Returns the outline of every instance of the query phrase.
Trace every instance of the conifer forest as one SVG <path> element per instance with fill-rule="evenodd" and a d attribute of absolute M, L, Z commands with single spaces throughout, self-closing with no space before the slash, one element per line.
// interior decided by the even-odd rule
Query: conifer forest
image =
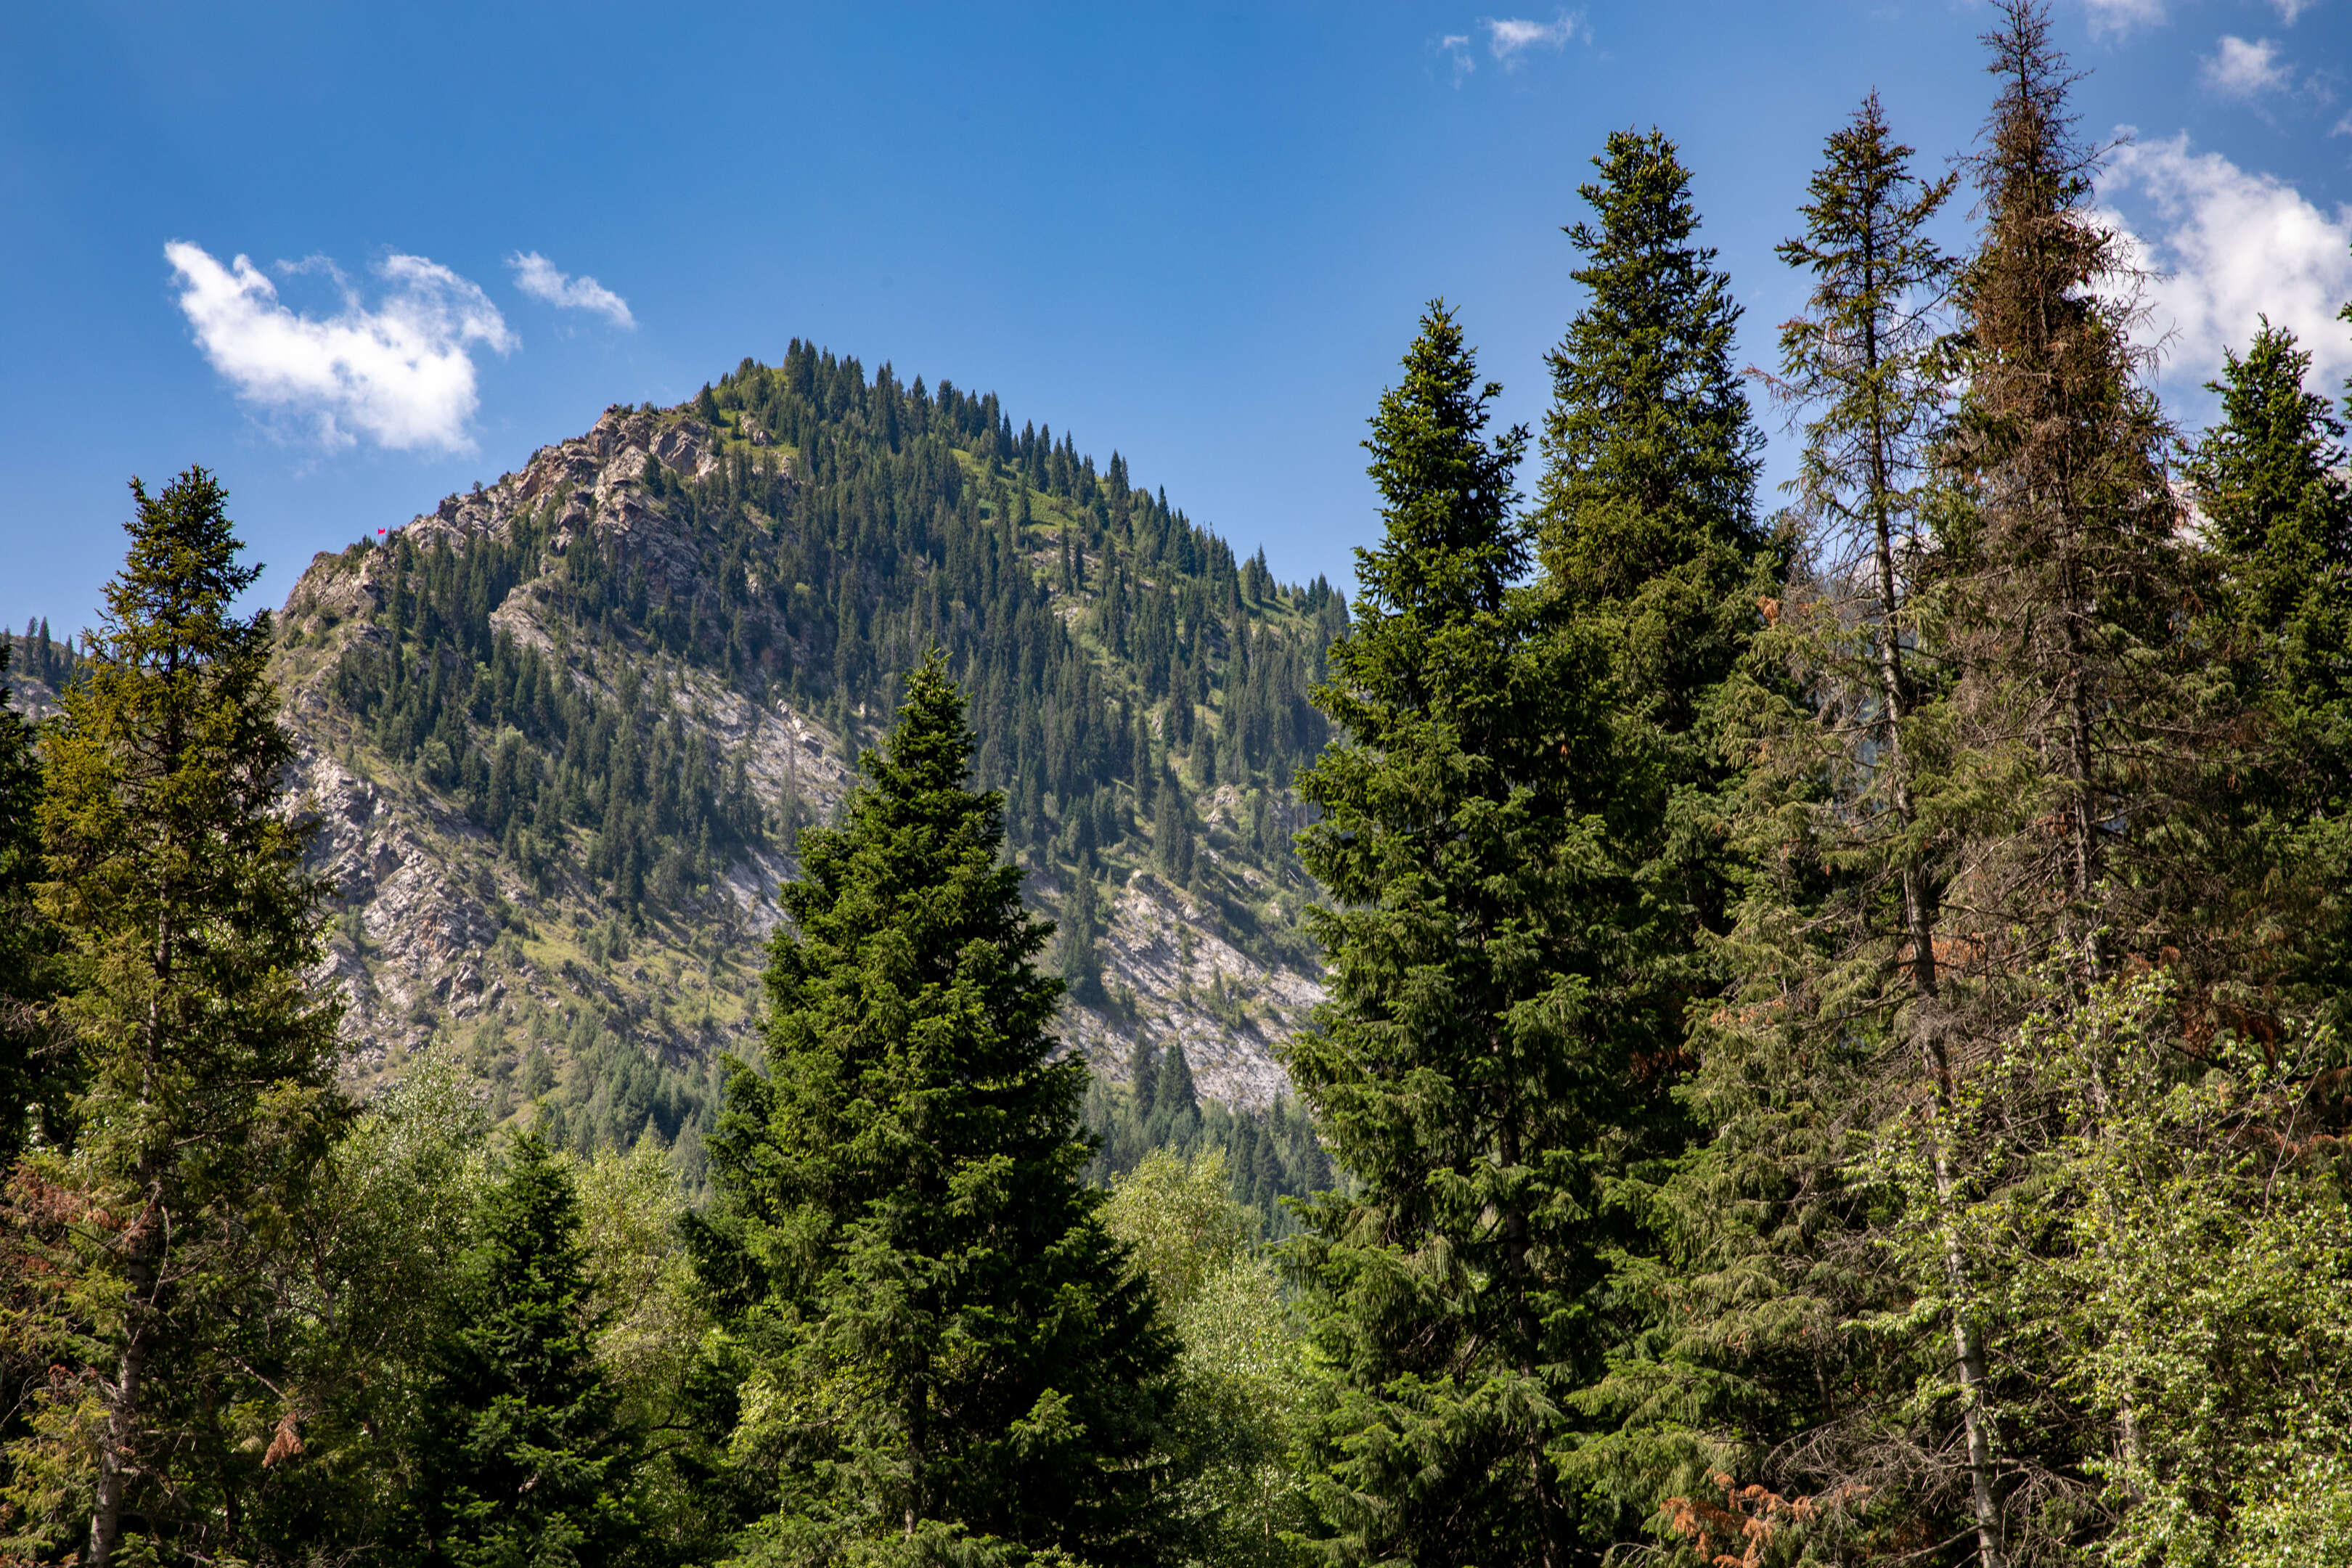
<path fill-rule="evenodd" d="M 1832 125 L 1778 249 L 1804 306 L 1749 343 L 1671 127 L 1624 129 L 1592 149 L 1558 247 L 1582 301 L 1551 350 L 1540 426 L 1504 426 L 1464 315 L 1440 299 L 1397 330 L 1362 444 L 1374 492 L 1352 583 L 1283 583 L 1129 469 L 982 394 L 795 339 L 673 407 L 630 405 L 411 523 L 318 557 L 267 611 L 216 473 L 131 480 L 125 550 L 94 627 L 0 637 L 0 1565 L 502 1568 L 2346 1568 L 2352 1537 L 2352 389 L 2318 384 L 2311 345 L 2268 321 L 2229 353 L 2203 429 L 2158 398 L 2134 252 L 2093 195 L 2101 163 L 2041 0 L 1990 8 L 1975 144 L 1925 154 L 1874 91 Z M 1769 430 L 1801 453 L 1787 486 L 1764 483 Z"/>

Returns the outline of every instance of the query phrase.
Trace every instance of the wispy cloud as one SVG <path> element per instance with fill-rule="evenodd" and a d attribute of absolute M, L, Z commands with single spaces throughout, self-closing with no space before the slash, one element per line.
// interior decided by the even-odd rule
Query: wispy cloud
<path fill-rule="evenodd" d="M 2273 7 L 2279 12 L 2284 26 L 2293 26 L 2302 15 L 2315 7 L 2318 0 L 2273 0 Z"/>
<path fill-rule="evenodd" d="M 1448 57 L 1451 67 L 1453 84 L 1458 87 L 1464 79 L 1475 70 L 1475 61 L 1470 51 L 1471 38 L 1466 35 L 1446 35 L 1439 40 L 1438 48 Z"/>
<path fill-rule="evenodd" d="M 568 277 L 540 253 L 532 251 L 510 255 L 507 263 L 514 272 L 517 285 L 524 294 L 559 308 L 579 310 L 604 316 L 620 328 L 634 330 L 634 317 L 625 300 L 590 276 Z"/>
<path fill-rule="evenodd" d="M 2279 47 L 2269 38 L 2251 42 L 2232 35 L 2222 36 L 2216 53 L 2204 60 L 2201 75 L 2207 86 L 2225 97 L 2250 100 L 2291 87 L 2294 73 L 2281 61 Z"/>
<path fill-rule="evenodd" d="M 1590 40 L 1590 27 L 1582 12 L 1562 12 L 1548 24 L 1519 18 L 1482 18 L 1477 25 L 1486 33 L 1489 53 L 1507 70 L 1515 68 L 1522 55 L 1535 48 L 1562 49 L 1580 35 Z"/>
<path fill-rule="evenodd" d="M 2084 0 L 2090 30 L 2095 37 L 2114 37 L 2123 36 L 2139 27 L 2159 26 L 2167 20 L 2166 0 Z"/>
<path fill-rule="evenodd" d="M 226 268 L 201 247 L 175 239 L 163 247 L 181 286 L 180 304 L 206 358 L 243 401 L 309 424 L 319 440 L 329 447 L 348 447 L 362 436 L 386 449 L 465 450 L 472 447 L 466 427 L 479 402 L 471 350 L 477 343 L 505 354 L 518 344 L 498 310 L 478 285 L 425 258 L 394 254 L 373 268 L 386 286 L 380 302 L 371 310 L 330 262 L 279 263 L 279 272 L 326 271 L 342 294 L 342 310 L 325 318 L 306 317 L 282 303 L 272 279 L 241 253 Z"/>
<path fill-rule="evenodd" d="M 2166 141 L 2121 146 L 2113 156 L 2101 195 L 2137 195 L 2155 222 L 2136 234 L 2143 261 L 2157 272 L 2148 291 L 2151 328 L 2168 334 L 2167 379 L 2193 385 L 2219 374 L 2225 348 L 2243 349 L 2263 316 L 2294 331 L 2311 353 L 2322 384 L 2334 384 L 2352 370 L 2352 347 L 2336 316 L 2352 290 L 2352 206 L 2339 206 L 2332 217 L 2291 185 L 2267 174 L 2242 170 L 2218 153 L 2193 153 L 2185 133 Z"/>
<path fill-rule="evenodd" d="M 1583 12 L 1560 11 L 1549 23 L 1525 18 L 1480 18 L 1475 25 L 1475 32 L 1484 35 L 1486 53 L 1507 71 L 1515 70 L 1528 52 L 1543 47 L 1558 52 L 1580 37 L 1590 43 L 1592 32 Z M 1477 65 L 1473 33 L 1445 35 L 1439 39 L 1436 47 L 1449 58 L 1455 86 L 1475 70 Z"/>

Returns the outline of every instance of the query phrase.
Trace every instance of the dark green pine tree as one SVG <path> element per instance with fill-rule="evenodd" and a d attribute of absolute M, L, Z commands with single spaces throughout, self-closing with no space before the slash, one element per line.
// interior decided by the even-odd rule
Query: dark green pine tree
<path fill-rule="evenodd" d="M 1298 781 L 1319 817 L 1297 840 L 1328 901 L 1309 916 L 1328 963 L 1330 1000 L 1284 1051 L 1292 1078 L 1352 1187 L 1310 1202 L 1297 1261 L 1328 1384 L 1317 1441 L 1318 1496 L 1340 1563 L 1560 1563 L 1586 1561 L 1628 1525 L 1611 1499 L 1561 1483 L 1560 1454 L 1578 1441 L 1577 1396 L 1601 1378 L 1612 1342 L 1611 1255 L 1631 1238 L 1605 1190 L 1634 1156 L 1664 1090 L 1638 1069 L 1672 1049 L 1660 998 L 1643 990 L 1650 910 L 1616 855 L 1622 769 L 1606 713 L 1605 655 L 1593 640 L 1547 635 L 1544 596 L 1522 586 L 1534 544 L 1512 483 L 1526 432 L 1485 436 L 1491 397 L 1452 314 L 1433 305 L 1366 441 L 1386 525 L 1381 543 L 1360 553 L 1355 626 L 1333 645 L 1318 703 L 1343 734 Z"/>
<path fill-rule="evenodd" d="M 2311 357 L 2288 331 L 2265 321 L 2243 357 L 2229 354 L 2223 377 L 2209 387 L 2221 398 L 2221 420 L 2186 453 L 2185 470 L 2221 574 L 2223 591 L 2210 641 L 2224 650 L 2240 700 L 2268 720 L 2258 756 L 2229 779 L 2251 813 L 2261 859 L 2273 868 L 2266 898 L 2292 897 L 2297 908 L 2275 927 L 2286 935 L 2291 970 L 2275 974 L 2302 1004 L 2326 997 L 2338 1008 L 2352 993 L 2352 485 L 2345 478 L 2344 426 L 2306 383 Z"/>
<path fill-rule="evenodd" d="M 1603 649 L 1624 772 L 1611 853 L 1630 868 L 1652 929 L 1660 934 L 1622 983 L 1637 995 L 1660 998 L 1670 1017 L 1638 1062 L 1665 1100 L 1694 1066 L 1698 1029 L 1729 979 L 1718 939 L 1731 929 L 1738 874 L 1731 837 L 1743 761 L 1725 743 L 1749 690 L 1738 677 L 1777 596 L 1790 552 L 1756 520 L 1754 489 L 1762 446 L 1734 359 L 1739 308 L 1713 249 L 1700 244 L 1690 176 L 1671 140 L 1654 131 L 1612 132 L 1580 193 L 1591 213 L 1566 231 L 1583 259 L 1572 275 L 1589 295 L 1550 357 L 1553 384 L 1538 493 L 1538 552 L 1550 605 L 1581 645 Z M 1580 1489 L 1621 1498 L 1627 1519 L 1648 1515 L 1689 1454 L 1661 1456 L 1692 1412 L 1660 1391 L 1678 1382 L 1671 1324 L 1635 1321 L 1667 1300 L 1666 1276 L 1644 1263 L 1627 1282 L 1616 1372 L 1590 1402 L 1595 1425 L 1615 1428 L 1611 1439 L 1579 1444 L 1566 1467 Z M 1661 1164 L 1635 1163 L 1613 1195 L 1628 1212 L 1654 1211 Z M 1680 1141 L 1673 1118 L 1661 1108 L 1644 1137 L 1664 1156 Z M 1654 1258 L 1667 1249 L 1672 1226 L 1641 1249 Z"/>
<path fill-rule="evenodd" d="M 967 786 L 972 747 L 961 698 L 936 653 L 909 677 L 899 721 L 833 828 L 806 830 L 768 973 L 767 1075 L 738 1067 L 710 1152 L 720 1198 L 715 1215 L 691 1232 L 705 1278 L 736 1305 L 742 1414 L 734 1443 L 767 1510 L 745 1543 L 785 1562 L 836 1562 L 845 1552 L 924 1562 L 959 1538 L 988 1561 L 1018 1562 L 1052 1548 L 1108 1566 L 1164 1556 L 1162 1475 L 1153 1459 L 1170 1403 L 1173 1343 L 1096 1215 L 1100 1198 L 1078 1183 L 1091 1151 L 1075 1125 L 1087 1068 L 1057 1051 L 1050 1024 L 1063 987 L 1034 966 L 1052 928 L 1022 907 L 1020 869 L 1004 859 L 1002 798 Z"/>
<path fill-rule="evenodd" d="M 434 1348 L 418 1486 L 425 1562 L 463 1568 L 583 1568 L 629 1560 L 635 1531 L 629 1490 L 637 1448 L 618 1415 L 618 1398 L 593 1354 L 595 1328 L 575 1191 L 567 1167 L 535 1133 L 518 1140 L 500 1178 L 484 1194 L 479 1217 L 481 1241 L 467 1254 L 451 1302 L 452 1322 Z"/>

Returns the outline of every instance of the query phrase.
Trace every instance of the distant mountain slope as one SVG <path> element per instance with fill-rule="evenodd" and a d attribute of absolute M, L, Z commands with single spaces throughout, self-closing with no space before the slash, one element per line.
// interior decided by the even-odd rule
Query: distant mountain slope
<path fill-rule="evenodd" d="M 1291 589 L 1131 481 L 1117 454 L 1102 469 L 1049 430 L 1014 429 L 994 398 L 898 380 L 797 342 L 776 368 L 750 362 L 686 407 L 610 409 L 590 431 L 373 542 L 316 558 L 286 600 L 279 671 L 342 903 L 333 962 L 350 991 L 357 1071 L 380 1075 L 436 1037 L 466 1050 L 506 1105 L 547 1090 L 572 1142 L 629 1141 L 646 1128 L 689 1143 L 714 1107 L 718 1050 L 748 1037 L 764 932 L 799 826 L 830 812 L 849 777 L 848 756 L 887 725 L 901 675 L 933 644 L 945 649 L 971 700 L 982 782 L 1006 792 L 1009 830 L 1037 903 L 1064 924 L 1055 961 L 1073 986 L 1065 1035 L 1119 1077 L 1138 1041 L 1182 1047 L 1204 1095 L 1264 1107 L 1283 1085 L 1268 1047 L 1319 995 L 1316 959 L 1297 923 L 1307 889 L 1287 845 L 1298 819 L 1285 785 L 1325 736 L 1306 695 L 1346 608 L 1327 584 Z"/>

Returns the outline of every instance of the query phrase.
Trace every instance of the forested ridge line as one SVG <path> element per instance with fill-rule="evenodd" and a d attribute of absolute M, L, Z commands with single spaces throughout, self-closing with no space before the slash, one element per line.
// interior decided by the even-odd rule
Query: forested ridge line
<path fill-rule="evenodd" d="M 1108 1064 L 1193 1053 L 1218 1126 L 1284 1092 L 1269 1044 L 1314 998 L 1312 951 L 1297 926 L 1306 890 L 1286 841 L 1298 818 L 1287 779 L 1324 736 L 1307 695 L 1346 607 L 1325 583 L 1290 588 L 1130 479 L 1116 453 L 1100 474 L 1070 437 L 1013 426 L 994 398 L 912 383 L 795 341 L 776 367 L 747 362 L 686 406 L 611 410 L 593 430 L 394 531 L 317 560 L 287 596 L 278 658 L 312 795 L 331 803 L 325 863 L 341 885 L 335 965 L 355 1002 L 348 1025 L 371 1078 L 436 1038 L 467 1053 L 501 1119 L 538 1099 L 558 1145 L 624 1148 L 650 1131 L 699 1180 L 699 1140 L 716 1110 L 715 1050 L 748 1027 L 755 971 L 745 967 L 801 827 L 827 812 L 908 663 L 937 643 L 986 711 L 979 775 L 1006 793 L 1011 843 L 1062 927 L 1053 962 L 1070 984 L 1081 1046 Z M 1235 1131 L 1235 1179 L 1271 1220 L 1274 1195 L 1305 1192 L 1312 1143 L 1297 1120 L 1257 1158 L 1253 1130 Z M 30 674 L 62 677 L 71 647 L 26 628 Z"/>
<path fill-rule="evenodd" d="M 1968 160 L 1931 171 L 1874 93 L 1828 133 L 1780 256 L 1806 284 L 1764 384 L 1802 446 L 1788 506 L 1768 510 L 1733 283 L 1705 240 L 1682 149 L 1657 128 L 1607 137 L 1565 233 L 1582 300 L 1554 350 L 1543 426 L 1501 428 L 1462 312 L 1427 303 L 1364 441 L 1380 513 L 1342 623 L 1314 643 L 1297 595 L 1207 649 L 1222 687 L 1170 763 L 1176 700 L 1114 665 L 1113 572 L 1167 582 L 1045 488 L 972 512 L 1047 629 L 1162 775 L 1160 800 L 1222 797 L 1234 661 L 1262 637 L 1314 647 L 1322 744 L 1295 774 L 1301 910 L 1324 994 L 1276 1047 L 1297 1098 L 1245 1121 L 1201 1101 L 1192 1056 L 1136 1027 L 1116 1058 L 1069 1050 L 1089 972 L 1039 911 L 1120 862 L 1057 813 L 1074 748 L 1000 736 L 934 556 L 912 551 L 859 634 L 903 639 L 845 726 L 877 730 L 845 772 L 835 735 L 755 702 L 845 630 L 772 577 L 798 500 L 744 510 L 743 607 L 728 621 L 668 490 L 794 486 L 778 399 L 610 413 L 590 437 L 312 574 L 285 623 L 234 610 L 251 578 L 212 474 L 133 487 L 129 554 L 51 718 L 0 724 L 0 1057 L 16 1120 L 0 1243 L 0 1552 L 26 1562 L 803 1564 L 819 1568 L 1110 1568 L 1127 1564 L 2332 1568 L 2352 1558 L 2352 492 L 2338 403 L 2294 335 L 2262 321 L 2220 369 L 2210 428 L 2175 426 L 2134 332 L 2129 244 L 2103 214 L 2043 4 L 2003 0 L 1984 39 L 1990 108 Z M 729 888 L 717 843 L 635 878 L 590 810 L 724 813 L 730 776 L 822 782 L 785 861 L 758 821 L 739 842 L 781 868 L 747 1045 L 715 1058 L 689 1131 L 624 1141 L 552 1083 L 484 1081 L 484 1036 L 421 1049 L 369 1100 L 339 1077 L 332 895 L 310 848 L 377 809 L 349 780 L 307 820 L 279 680 L 415 746 L 499 889 L 574 879 L 605 910 L 580 984 L 616 986 L 676 909 Z M 611 703 L 634 680 L 637 714 L 693 721 L 646 803 L 586 771 L 665 744 Z M 1025 784 L 983 787 L 988 749 L 1035 776 L 1051 833 L 1036 863 L 1016 854 Z M 1250 870 L 1208 824 L 1194 848 L 1203 915 Z M 516 738 L 498 837 L 499 749 L 457 760 L 494 711 Z M 1965 250 L 1935 237 L 1965 181 L 1976 198 Z M 989 481 L 949 442 L 928 471 Z M 750 984 L 711 954 L 704 994 Z"/>

